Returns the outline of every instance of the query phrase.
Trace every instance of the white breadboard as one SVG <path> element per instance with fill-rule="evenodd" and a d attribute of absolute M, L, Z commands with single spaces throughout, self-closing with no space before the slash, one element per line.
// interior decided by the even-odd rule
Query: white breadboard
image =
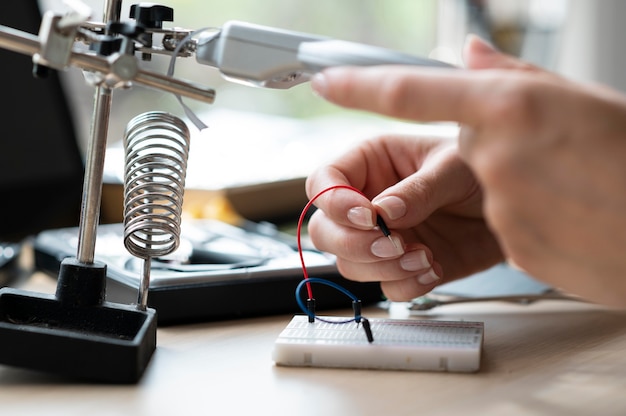
<path fill-rule="evenodd" d="M 317 320 L 309 324 L 307 315 L 296 315 L 276 339 L 272 356 L 276 365 L 294 366 L 428 371 L 475 372 L 480 368 L 484 326 L 483 322 L 442 321 L 403 319 L 369 319 L 373 336 L 373 342 L 368 342 L 363 326 L 353 322 L 346 324 L 325 323 Z M 326 320 L 345 321 L 343 317 L 320 317 Z"/>

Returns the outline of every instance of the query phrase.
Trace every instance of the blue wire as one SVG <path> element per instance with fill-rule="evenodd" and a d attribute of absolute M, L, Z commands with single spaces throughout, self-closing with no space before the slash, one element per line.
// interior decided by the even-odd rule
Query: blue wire
<path fill-rule="evenodd" d="M 297 302 L 301 310 L 308 316 L 313 319 L 316 319 L 323 322 L 335 324 L 343 324 L 353 322 L 358 318 L 356 317 L 351 319 L 340 321 L 333 321 L 327 320 L 317 317 L 314 313 L 310 312 L 306 306 L 301 299 L 300 292 L 303 286 L 307 283 L 318 283 L 326 285 L 331 287 L 343 293 L 354 301 L 358 301 L 357 297 L 349 291 L 340 285 L 334 282 L 320 278 L 311 277 L 302 280 L 297 286 L 295 293 Z"/>

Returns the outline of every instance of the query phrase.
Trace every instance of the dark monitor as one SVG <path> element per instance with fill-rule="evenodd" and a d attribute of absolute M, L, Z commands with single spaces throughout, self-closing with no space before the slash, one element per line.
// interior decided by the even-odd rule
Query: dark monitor
<path fill-rule="evenodd" d="M 0 48 L 0 78 L 2 82 L 0 96 L 3 101 L 0 112 L 0 241 L 19 241 L 44 229 L 75 225 L 79 222 L 84 165 L 67 99 L 57 72 L 52 70 L 46 79 L 38 79 L 32 76 L 32 57 Z M 41 17 L 41 12 L 37 0 L 0 1 L 0 24 L 34 34 L 38 33 Z"/>

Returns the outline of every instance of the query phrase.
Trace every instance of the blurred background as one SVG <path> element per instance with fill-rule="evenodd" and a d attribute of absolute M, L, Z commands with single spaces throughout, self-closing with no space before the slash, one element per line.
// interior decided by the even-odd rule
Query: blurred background
<path fill-rule="evenodd" d="M 396 0 L 383 2 L 376 0 L 317 0 L 313 2 L 276 0 L 232 0 L 225 2 L 186 0 L 167 0 L 161 4 L 174 8 L 174 22 L 166 22 L 165 26 L 192 29 L 221 26 L 227 20 L 239 20 L 390 48 L 411 54 L 435 58 L 462 66 L 461 50 L 467 33 L 476 33 L 504 51 L 575 79 L 605 83 L 621 90 L 626 90 L 626 59 L 620 51 L 626 36 L 620 25 L 626 15 L 626 2 L 618 0 L 589 1 L 585 0 Z M 194 130 L 186 189 L 206 191 L 194 206 L 188 205 L 194 216 L 208 216 L 214 207 L 205 207 L 210 192 L 226 190 L 232 202 L 251 219 L 272 219 L 272 210 L 277 215 L 293 215 L 305 198 L 302 183 L 308 173 L 321 164 L 347 150 L 357 142 L 384 133 L 440 134 L 454 138 L 455 126 L 450 124 L 424 125 L 403 122 L 338 108 L 315 96 L 306 84 L 287 90 L 253 88 L 225 81 L 215 69 L 200 65 L 193 58 L 177 59 L 175 76 L 212 87 L 218 92 L 213 105 L 185 101 L 210 128 L 200 131 Z M 106 175 L 107 185 L 121 185 L 123 162 L 121 141 L 126 123 L 140 113 L 152 110 L 168 111 L 185 118 L 182 108 L 171 94 L 136 86 L 127 90 L 118 89 L 114 92 L 108 143 Z M 94 88 L 86 83 L 81 71 L 72 68 L 59 75 L 68 99 L 80 152 L 84 155 L 89 140 Z M 105 198 L 115 212 L 104 211 L 106 221 L 117 221 L 121 206 L 115 190 Z M 153 55 L 153 61 L 141 63 L 147 69 L 165 74 L 170 59 Z M 64 11 L 68 8 L 62 0 L 38 0 L 42 10 Z M 93 10 L 92 20 L 102 20 L 103 0 L 84 0 Z M 126 20 L 132 2 L 123 2 L 122 19 Z"/>
<path fill-rule="evenodd" d="M 253 0 L 236 0 L 216 3 L 185 0 L 172 0 L 161 3 L 174 9 L 174 22 L 167 22 L 165 26 L 192 29 L 221 26 L 227 20 L 239 20 L 270 26 L 383 46 L 419 55 L 427 55 L 436 44 L 437 4 L 436 0 L 394 0 L 392 4 L 371 0 L 321 0 L 313 2 L 286 2 L 282 0 L 270 0 L 261 2 Z M 340 112 L 337 108 L 312 95 L 307 84 L 283 91 L 252 88 L 225 81 L 215 69 L 197 64 L 194 58 L 178 59 L 175 76 L 210 86 L 217 90 L 216 102 L 210 106 L 189 100 L 187 104 L 197 112 L 212 111 L 224 109 L 301 119 L 308 119 Z M 126 121 L 124 115 L 158 108 L 179 113 L 181 108 L 173 95 L 138 87 L 130 91 L 116 91 L 114 107 L 114 117 Z M 89 120 L 91 101 L 91 88 L 82 81 L 78 70 L 71 70 L 66 77 L 81 121 Z M 165 72 L 169 63 L 169 58 L 154 56 L 152 62 L 146 64 L 150 69 Z M 104 1 L 99 0 L 86 0 L 94 12 L 94 20 L 101 20 Z M 64 7 L 61 0 L 42 0 L 45 7 L 61 11 Z M 121 137 L 119 126 L 112 126 L 110 140 L 111 144 Z M 126 19 L 132 2 L 123 2 L 122 17 Z M 81 123 L 81 137 L 86 137 L 89 130 L 85 123 Z"/>
<path fill-rule="evenodd" d="M 600 82 L 626 92 L 626 59 L 621 47 L 626 41 L 626 32 L 621 27 L 626 15 L 625 0 L 397 0 L 317 0 L 312 2 L 276 0 L 233 0 L 219 2 L 191 0 L 166 0 L 161 4 L 174 8 L 174 20 L 164 26 L 191 29 L 217 27 L 232 19 L 384 47 L 415 55 L 426 56 L 463 66 L 461 52 L 467 33 L 476 33 L 505 52 L 582 82 Z M 305 177 L 315 168 L 345 152 L 360 141 L 385 133 L 405 133 L 456 138 L 457 126 L 451 123 L 424 124 L 402 122 L 379 116 L 338 108 L 315 96 L 307 84 L 284 90 L 254 88 L 225 81 L 217 70 L 197 64 L 194 58 L 178 59 L 174 76 L 215 88 L 217 95 L 213 105 L 184 101 L 209 127 L 201 131 L 192 128 L 192 142 L 186 183 L 184 213 L 190 218 L 213 218 L 233 223 L 242 219 L 277 224 L 295 222 L 307 201 L 304 191 Z M 82 181 L 82 161 L 89 143 L 94 91 L 78 69 L 68 69 L 46 81 L 32 80 L 30 58 L 1 50 L 3 64 L 0 69 L 6 81 L 2 96 L 12 105 L 0 115 L 5 130 L 0 142 L 0 254 L 8 261 L 14 258 L 16 245 L 3 246 L 2 241 L 16 241 L 45 229 L 78 224 Z M 105 164 L 105 176 L 100 223 L 121 222 L 124 154 L 121 145 L 125 124 L 139 113 L 155 110 L 167 111 L 186 119 L 181 106 L 171 94 L 136 86 L 114 90 Z M 68 6 L 61 0 L 24 0 L 0 6 L 0 24 L 37 33 L 39 9 L 63 12 Z M 152 62 L 141 62 L 145 69 L 166 74 L 169 58 L 154 56 Z M 92 20 L 101 21 L 105 0 L 84 0 L 93 10 Z M 122 19 L 127 19 L 132 2 L 123 2 Z M 478 286 L 484 294 L 485 283 Z"/>
<path fill-rule="evenodd" d="M 318 0 L 314 2 L 287 2 L 283 0 L 233 0 L 216 4 L 194 0 L 170 0 L 162 3 L 175 9 L 175 20 L 168 25 L 191 29 L 218 27 L 228 20 L 234 19 L 386 47 L 417 55 L 427 56 L 462 65 L 461 50 L 466 34 L 476 33 L 503 50 L 544 67 L 577 79 L 599 81 L 624 90 L 625 58 L 619 53 L 621 44 L 626 36 L 620 27 L 626 12 L 626 2 L 615 0 L 596 2 L 580 0 L 395 0 L 388 2 L 373 0 Z M 314 97 L 306 85 L 283 91 L 250 88 L 225 81 L 214 69 L 198 65 L 193 58 L 177 60 L 176 76 L 214 87 L 218 93 L 216 102 L 210 109 L 226 109 L 305 119 L 347 113 Z M 113 114 L 125 114 L 158 108 L 176 112 L 181 109 L 175 99 L 168 94 L 137 87 L 129 91 L 117 91 Z M 73 100 L 83 143 L 88 135 L 92 88 L 84 83 L 78 71 L 70 70 L 66 77 Z M 169 62 L 167 58 L 157 57 L 148 65 L 151 69 L 165 71 Z M 101 19 L 103 0 L 85 0 L 94 10 L 94 20 Z M 62 11 L 65 6 L 61 0 L 40 0 L 43 7 Z M 188 105 L 197 111 L 207 110 L 206 105 L 189 101 Z M 114 142 L 121 136 L 114 125 L 110 141 Z M 126 18 L 131 2 L 124 2 L 122 16 Z"/>

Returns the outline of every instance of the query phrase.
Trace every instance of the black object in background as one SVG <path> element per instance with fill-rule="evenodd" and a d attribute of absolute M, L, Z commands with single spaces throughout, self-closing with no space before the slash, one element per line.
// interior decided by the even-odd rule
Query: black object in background
<path fill-rule="evenodd" d="M 37 79 L 32 74 L 32 57 L 0 49 L 0 77 L 2 84 L 0 122 L 0 241 L 17 242 L 44 229 L 76 225 L 79 221 L 84 166 L 69 107 L 58 73 L 52 69 L 46 79 Z M 41 15 L 37 0 L 23 0 L 15 2 L 0 2 L 0 25 L 36 34 L 39 30 Z"/>
<path fill-rule="evenodd" d="M 262 225 L 255 228 L 250 224 L 240 227 L 213 220 L 191 220 L 182 224 L 181 247 L 166 259 L 152 259 L 148 306 L 158 311 L 158 325 L 170 325 L 202 321 L 209 321 L 288 313 L 301 313 L 295 298 L 295 289 L 304 277 L 294 238 L 279 232 L 267 232 Z M 142 262 L 128 253 L 123 244 L 123 223 L 99 225 L 95 259 L 107 265 L 107 301 L 121 303 L 136 303 Z M 78 229 L 74 227 L 44 231 L 34 240 L 35 262 L 37 268 L 53 276 L 57 275 L 62 261 L 76 252 Z M 313 249 L 306 249 L 305 254 L 309 276 L 330 280 L 349 290 L 366 305 L 384 300 L 379 282 L 356 282 L 345 279 L 338 272 L 334 258 Z M 351 299 L 341 292 L 323 285 L 315 285 L 316 310 L 320 311 L 335 308 L 351 308 Z M 191 243 L 185 255 L 185 242 Z M 305 289 L 301 296 L 306 297 Z"/>
<path fill-rule="evenodd" d="M 18 261 L 21 250 L 21 245 L 18 243 L 10 243 L 0 242 L 0 287 L 4 286 L 19 274 L 19 268 Z"/>

